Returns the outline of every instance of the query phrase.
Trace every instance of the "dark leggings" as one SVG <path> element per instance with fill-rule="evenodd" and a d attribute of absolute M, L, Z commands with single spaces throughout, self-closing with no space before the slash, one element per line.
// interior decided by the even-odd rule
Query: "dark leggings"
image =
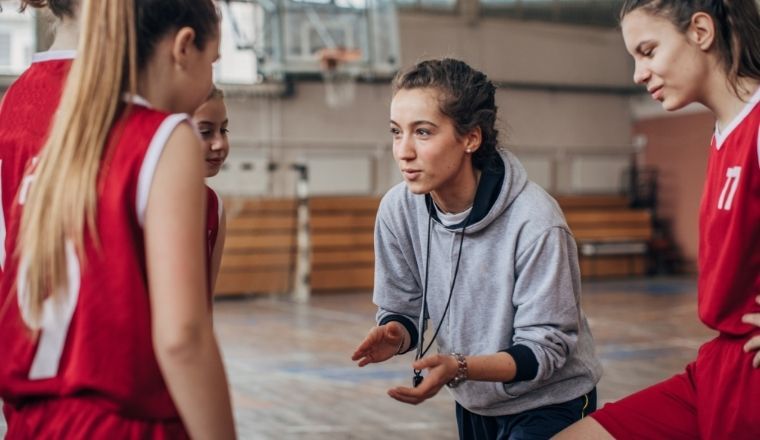
<path fill-rule="evenodd" d="M 596 408 L 596 391 L 595 387 L 592 391 L 578 398 L 563 403 L 545 406 L 511 415 L 499 416 L 483 416 L 475 414 L 462 407 L 458 402 L 456 405 L 456 414 L 460 440 L 543 440 L 548 439 L 566 427 L 593 412 Z"/>

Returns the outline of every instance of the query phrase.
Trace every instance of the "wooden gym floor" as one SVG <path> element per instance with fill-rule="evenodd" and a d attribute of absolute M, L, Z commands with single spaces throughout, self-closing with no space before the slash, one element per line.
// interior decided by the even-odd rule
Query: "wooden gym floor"
<path fill-rule="evenodd" d="M 350 360 L 351 353 L 373 323 L 374 310 L 370 294 L 344 294 L 314 295 L 309 304 L 296 304 L 283 297 L 257 297 L 218 300 L 215 304 L 215 325 L 222 347 L 233 395 L 238 432 L 240 439 L 457 439 L 452 399 L 446 391 L 416 407 L 399 403 L 386 396 L 386 390 L 395 385 L 410 382 L 412 353 L 385 363 L 358 369 Z M 696 315 L 696 285 L 693 279 L 638 279 L 613 281 L 585 281 L 584 286 L 584 307 L 597 343 L 597 351 L 606 371 L 598 387 L 600 405 L 630 393 L 679 372 L 695 355 L 700 344 L 710 338 L 713 333 L 700 324 Z M 0 420 L 0 438 L 6 430 Z"/>

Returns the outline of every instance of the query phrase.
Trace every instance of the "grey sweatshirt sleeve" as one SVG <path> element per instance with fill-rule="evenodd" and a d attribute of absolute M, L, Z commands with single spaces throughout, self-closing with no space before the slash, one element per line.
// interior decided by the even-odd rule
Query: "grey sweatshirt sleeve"
<path fill-rule="evenodd" d="M 411 340 L 410 350 L 416 347 L 418 336 L 417 328 L 421 302 L 421 291 L 415 257 L 413 248 L 409 245 L 402 247 L 401 242 L 389 226 L 383 214 L 387 206 L 381 205 L 377 218 L 375 228 L 375 272 L 373 301 L 378 307 L 376 319 L 379 326 L 391 321 L 398 321 L 410 332 Z M 404 243 L 410 243 L 410 240 L 403 240 Z"/>
<path fill-rule="evenodd" d="M 513 343 L 524 345 L 531 349 L 538 363 L 538 370 L 533 381 L 543 381 L 550 377 L 565 364 L 567 358 L 574 350 L 577 343 L 580 324 L 580 272 L 578 266 L 576 246 L 572 235 L 563 227 L 551 227 L 545 231 L 517 257 L 516 280 L 513 298 L 515 309 Z"/>

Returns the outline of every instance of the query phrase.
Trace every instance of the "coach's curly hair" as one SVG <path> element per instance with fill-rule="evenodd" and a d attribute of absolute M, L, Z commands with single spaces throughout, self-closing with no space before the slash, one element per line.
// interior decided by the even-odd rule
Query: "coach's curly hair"
<path fill-rule="evenodd" d="M 496 122 L 497 107 L 495 103 L 495 86 L 484 73 L 474 69 L 464 62 L 456 59 L 445 58 L 423 61 L 404 71 L 398 72 L 393 82 L 393 95 L 400 90 L 423 88 L 431 88 L 440 91 L 439 111 L 453 120 L 457 132 L 461 137 L 476 127 L 480 127 L 482 134 L 482 143 L 472 156 L 473 166 L 481 170 L 489 165 L 495 156 L 498 143 L 498 131 L 495 126 Z"/>

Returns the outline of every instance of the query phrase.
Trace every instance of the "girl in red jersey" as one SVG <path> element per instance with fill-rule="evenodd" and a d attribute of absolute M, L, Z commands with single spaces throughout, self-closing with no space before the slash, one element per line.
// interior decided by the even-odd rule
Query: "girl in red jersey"
<path fill-rule="evenodd" d="M 699 102 L 712 111 L 717 120 L 712 142 L 700 212 L 698 307 L 700 319 L 711 328 L 718 331 L 718 336 L 701 347 L 696 360 L 687 366 L 685 372 L 605 407 L 560 434 L 558 438 L 681 439 L 760 439 L 760 413 L 757 408 L 760 395 L 760 357 L 756 352 L 760 346 L 760 308 L 757 301 L 760 288 L 760 145 L 758 135 L 760 124 L 760 18 L 755 0 L 626 0 L 621 13 L 623 35 L 627 49 L 635 60 L 634 81 L 647 87 L 650 94 L 667 110 L 677 110 L 692 102 Z"/>
<path fill-rule="evenodd" d="M 218 174 L 229 152 L 228 123 L 227 111 L 224 101 L 224 93 L 219 89 L 214 87 L 204 103 L 196 109 L 193 115 L 193 121 L 200 135 L 205 160 L 206 178 L 212 177 Z M 221 260 L 224 245 L 226 229 L 226 219 L 221 199 L 215 191 L 206 184 L 207 202 L 207 254 L 209 286 L 209 299 L 211 299 Z"/>
<path fill-rule="evenodd" d="M 88 438 L 231 438 L 235 436 L 227 382 L 206 306 L 203 249 L 203 170 L 198 140 L 184 112 L 191 112 L 205 99 L 211 87 L 211 64 L 218 56 L 219 29 L 217 13 L 212 0 L 82 0 L 81 7 L 82 34 L 89 37 L 81 40 L 50 133 L 30 174 L 20 188 L 8 237 L 15 237 L 0 286 L 0 395 L 10 410 L 7 439 Z"/>
<path fill-rule="evenodd" d="M 78 0 L 20 0 L 21 12 L 28 7 L 47 8 L 57 17 L 55 37 L 52 45 L 49 50 L 34 54 L 31 66 L 19 76 L 4 94 L 0 107 L 0 275 L 5 264 L 6 254 L 6 234 L 10 211 L 29 160 L 37 154 L 47 135 L 54 112 L 58 105 L 64 82 L 74 56 L 78 38 Z M 6 418 L 10 417 L 10 411 L 3 406 L 3 412 Z"/>
<path fill-rule="evenodd" d="M 0 241 L 4 243 L 6 235 L 6 225 L 9 219 L 9 213 L 29 160 L 37 154 L 48 133 L 53 114 L 58 105 L 64 81 L 74 56 L 79 33 L 77 12 L 79 0 L 22 0 L 20 4 L 22 12 L 28 7 L 47 8 L 57 17 L 56 34 L 51 48 L 47 51 L 34 54 L 32 64 L 9 88 L 4 95 L 0 111 L 0 206 Z M 6 251 L 4 245 L 0 250 L 0 271 L 4 264 Z"/>

